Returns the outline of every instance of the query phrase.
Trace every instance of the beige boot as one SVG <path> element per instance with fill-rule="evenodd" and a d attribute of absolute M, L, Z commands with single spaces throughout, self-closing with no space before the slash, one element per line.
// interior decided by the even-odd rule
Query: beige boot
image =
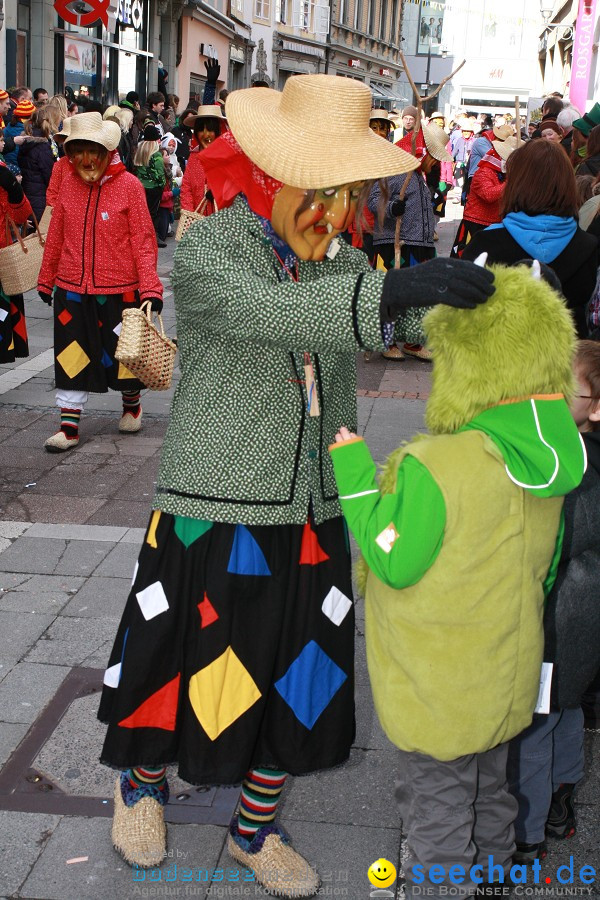
<path fill-rule="evenodd" d="M 63 452 L 74 448 L 79 444 L 79 437 L 69 439 L 61 429 L 58 432 L 47 439 L 44 445 L 46 451 L 53 453 Z"/>
<path fill-rule="evenodd" d="M 158 801 L 150 797 L 144 797 L 130 807 L 126 806 L 122 797 L 119 776 L 116 783 L 114 795 L 114 812 L 112 830 L 112 841 L 115 848 L 128 864 L 134 866 L 145 867 L 156 867 L 161 865 L 166 857 L 166 826 L 164 820 L 163 808 Z"/>
<path fill-rule="evenodd" d="M 251 842 L 238 835 L 235 819 L 228 836 L 227 847 L 229 854 L 237 861 L 253 872 L 257 880 L 273 896 L 287 898 L 306 898 L 314 896 L 321 883 L 320 877 L 304 858 L 292 848 L 285 833 L 276 826 L 264 826 L 258 830 Z"/>
<path fill-rule="evenodd" d="M 141 429 L 142 423 L 142 411 L 141 406 L 139 414 L 136 418 L 131 412 L 126 412 L 121 416 L 118 427 L 120 433 L 136 433 Z"/>

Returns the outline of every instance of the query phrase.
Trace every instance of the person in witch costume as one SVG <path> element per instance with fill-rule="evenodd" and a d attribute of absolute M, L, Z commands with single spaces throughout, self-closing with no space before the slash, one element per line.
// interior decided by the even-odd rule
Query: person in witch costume
<path fill-rule="evenodd" d="M 54 306 L 54 334 L 56 402 L 61 414 L 60 430 L 45 441 L 45 450 L 56 453 L 74 449 L 79 444 L 79 421 L 90 392 L 105 393 L 109 388 L 122 393 L 123 410 L 118 429 L 123 433 L 138 432 L 141 426 L 140 390 L 144 387 L 114 356 L 124 310 L 150 299 L 154 311 L 162 310 L 162 285 L 157 274 L 157 244 L 143 188 L 137 178 L 126 171 L 117 151 L 121 133 L 117 122 L 103 121 L 99 113 L 93 112 L 73 117 L 69 136 L 65 141 L 65 151 L 73 167 L 62 181 L 53 210 L 38 282 L 38 293 L 44 302 Z"/>
<path fill-rule="evenodd" d="M 122 771 L 116 781 L 112 844 L 131 865 L 158 866 L 165 857 L 166 764 L 177 763 L 181 778 L 196 785 L 242 784 L 239 811 L 231 823 L 226 847 L 235 860 L 251 869 L 259 882 L 278 897 L 309 897 L 318 890 L 320 879 L 276 822 L 277 804 L 288 773 L 302 775 L 340 765 L 347 759 L 354 737 L 353 666 L 354 622 L 349 549 L 326 447 L 346 417 L 356 420 L 356 350 L 384 348 L 397 314 L 408 305 L 476 305 L 493 293 L 493 275 L 461 261 L 437 260 L 407 270 L 372 272 L 365 255 L 339 239 L 370 189 L 370 180 L 414 169 L 419 162 L 373 133 L 369 126 L 371 93 L 363 83 L 324 75 L 301 75 L 289 80 L 281 93 L 263 87 L 232 92 L 225 105 L 231 129 L 202 152 L 202 163 L 220 212 L 193 223 L 177 248 L 173 276 L 182 377 L 174 398 L 151 517 L 106 673 L 98 718 L 109 724 L 100 760 Z M 319 139 L 327 132 L 327 153 Z"/>

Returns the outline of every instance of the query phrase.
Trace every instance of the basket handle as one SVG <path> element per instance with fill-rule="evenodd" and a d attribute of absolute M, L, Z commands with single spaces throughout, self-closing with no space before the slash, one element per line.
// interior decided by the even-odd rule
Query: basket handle
<path fill-rule="evenodd" d="M 146 315 L 147 319 L 150 324 L 153 324 L 152 315 L 151 300 L 147 300 L 142 302 L 140 308 Z M 161 335 L 163 338 L 167 338 L 164 327 L 161 315 L 158 313 L 156 313 L 160 325 Z"/>
<path fill-rule="evenodd" d="M 13 242 L 10 235 L 9 226 L 12 230 L 14 236 L 17 239 L 21 246 L 22 251 L 26 254 L 28 250 L 25 245 L 20 231 L 13 219 L 7 215 L 5 228 L 7 245 Z M 38 220 L 32 211 L 32 216 L 34 221 L 39 242 L 43 248 L 45 245 L 45 240 L 40 232 Z"/>
<path fill-rule="evenodd" d="M 46 242 L 40 230 L 38 220 L 35 214 L 32 209 L 31 217 L 32 216 L 35 226 L 39 242 L 42 247 L 44 247 Z"/>

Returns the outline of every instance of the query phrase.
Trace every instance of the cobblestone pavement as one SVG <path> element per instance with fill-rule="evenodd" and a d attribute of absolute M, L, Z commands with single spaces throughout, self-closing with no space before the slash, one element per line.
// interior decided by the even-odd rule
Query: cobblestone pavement
<path fill-rule="evenodd" d="M 58 427 L 53 392 L 51 311 L 32 294 L 26 299 L 31 358 L 0 370 L 0 690 L 0 896 L 52 900 L 108 900 L 142 896 L 264 896 L 225 851 L 226 825 L 237 792 L 197 792 L 176 780 L 167 815 L 170 822 L 168 866 L 135 876 L 111 848 L 109 811 L 114 774 L 97 763 L 104 730 L 95 719 L 98 686 L 129 589 L 131 576 L 147 520 L 172 393 L 144 393 L 144 430 L 135 436 L 118 435 L 119 399 L 115 394 L 94 395 L 82 420 L 82 442 L 73 454 L 45 454 L 42 442 Z M 370 896 L 366 868 L 380 856 L 402 865 L 402 827 L 395 801 L 395 751 L 381 731 L 373 711 L 365 659 L 363 606 L 357 603 L 356 651 L 357 734 L 349 763 L 340 769 L 290 781 L 285 792 L 281 816 L 297 847 L 323 874 L 323 894 L 361 900 Z M 360 428 L 379 461 L 423 426 L 423 412 L 430 385 L 430 365 L 414 360 L 387 362 L 375 353 L 368 363 L 359 357 L 358 403 Z M 584 863 L 600 869 L 598 813 L 597 732 L 586 735 L 588 775 L 578 797 L 579 832 L 566 846 L 555 842 L 542 871 L 554 887 L 556 867 L 574 857 L 576 874 Z M 175 332 L 169 281 L 173 243 L 159 255 L 160 274 L 166 286 L 165 323 L 170 334 Z M 441 255 L 448 253 L 461 208 L 449 203 L 450 221 L 439 225 Z M 402 896 L 399 881 L 394 896 Z"/>

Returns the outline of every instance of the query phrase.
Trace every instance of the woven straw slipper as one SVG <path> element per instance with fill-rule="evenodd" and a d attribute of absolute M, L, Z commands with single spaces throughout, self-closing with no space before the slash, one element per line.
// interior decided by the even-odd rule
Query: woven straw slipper
<path fill-rule="evenodd" d="M 285 834 L 279 829 L 273 826 L 265 826 L 259 830 L 251 843 L 237 836 L 230 830 L 227 845 L 228 853 L 237 861 L 252 871 L 258 881 L 273 896 L 287 898 L 305 898 L 314 896 L 322 882 L 318 874 L 301 855 L 296 852 L 287 841 Z M 239 844 L 243 844 L 256 852 L 249 852 Z"/>
<path fill-rule="evenodd" d="M 128 864 L 146 868 L 160 866 L 166 857 L 166 826 L 164 820 L 163 808 L 158 801 L 150 797 L 143 798 L 130 807 L 125 805 L 121 793 L 120 778 L 117 778 L 114 796 L 114 813 L 112 829 L 112 841 L 115 848 Z"/>

